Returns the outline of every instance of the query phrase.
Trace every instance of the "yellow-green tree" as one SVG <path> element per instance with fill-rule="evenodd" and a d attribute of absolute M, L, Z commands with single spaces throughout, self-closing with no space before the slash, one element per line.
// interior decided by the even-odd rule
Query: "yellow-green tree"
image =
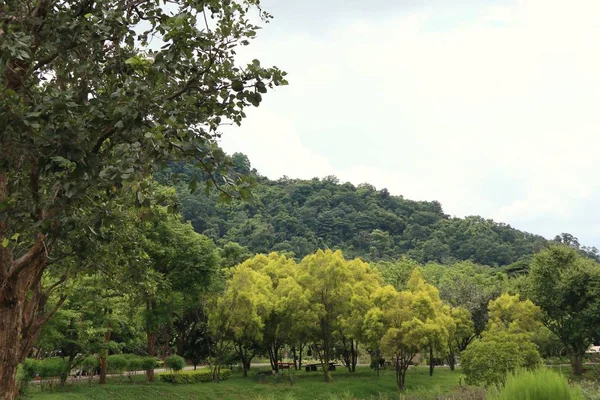
<path fill-rule="evenodd" d="M 373 306 L 374 295 L 381 286 L 381 280 L 379 272 L 361 260 L 355 259 L 347 263 L 347 266 L 350 270 L 350 281 L 352 293 L 350 300 L 350 307 L 347 313 L 340 315 L 340 339 L 342 346 L 342 353 L 346 365 L 350 372 L 355 372 L 358 356 L 358 345 L 365 342 L 365 332 L 363 328 L 363 320 L 365 315 Z"/>
<path fill-rule="evenodd" d="M 474 325 L 471 314 L 466 308 L 460 307 L 453 307 L 451 310 L 451 315 L 454 321 L 456 328 L 448 343 L 448 351 L 447 360 L 451 370 L 455 369 L 457 355 L 460 356 L 461 351 L 471 342 L 474 335 Z"/>
<path fill-rule="evenodd" d="M 333 352 L 335 344 L 340 338 L 343 317 L 351 314 L 354 283 L 353 263 L 363 263 L 359 260 L 351 261 L 345 260 L 341 251 L 319 250 L 315 254 L 306 256 L 299 265 L 297 278 L 308 304 L 308 316 L 307 335 L 313 341 L 315 350 L 321 361 L 326 382 L 331 382 L 331 375 L 329 371 L 329 363 L 333 358 Z"/>
<path fill-rule="evenodd" d="M 430 351 L 447 348 L 449 339 L 455 330 L 455 323 L 451 316 L 449 307 L 440 300 L 438 290 L 433 286 L 425 283 L 419 271 L 414 270 L 407 284 L 408 290 L 398 292 L 388 285 L 378 290 L 374 297 L 375 307 L 367 312 L 364 321 L 366 331 L 365 335 L 372 343 L 379 335 L 382 353 L 391 358 L 395 366 L 397 384 L 400 390 L 405 390 L 405 382 L 406 372 L 416 354 L 422 351 Z"/>
<path fill-rule="evenodd" d="M 306 305 L 301 289 L 296 280 L 297 266 L 293 259 L 273 252 L 268 255 L 260 254 L 248 260 L 242 264 L 267 277 L 270 283 L 269 287 L 265 288 L 269 293 L 269 310 L 263 320 L 263 331 L 261 343 L 261 349 L 268 354 L 272 369 L 277 372 L 281 349 L 287 344 L 292 343 L 295 330 L 303 328 L 298 323 L 304 323 L 303 313 L 305 313 Z"/>
<path fill-rule="evenodd" d="M 489 320 L 483 333 L 481 339 L 475 341 L 462 353 L 461 362 L 468 383 L 490 386 L 495 385 L 499 386 L 504 384 L 507 374 L 518 368 L 535 368 L 540 362 L 540 357 L 537 347 L 532 341 L 534 333 L 542 328 L 540 309 L 529 300 L 522 301 L 518 295 L 504 294 L 497 299 L 489 302 Z"/>
<path fill-rule="evenodd" d="M 223 294 L 214 300 L 209 310 L 209 327 L 215 341 L 214 356 L 214 369 L 213 373 L 216 380 L 220 379 L 220 366 L 228 350 L 232 345 L 243 364 L 244 375 L 246 375 L 256 351 L 258 342 L 262 340 L 264 323 L 271 310 L 271 290 L 272 284 L 271 280 L 267 275 L 253 269 L 249 263 L 244 263 L 232 269 L 231 277 L 227 281 L 226 288 Z"/>

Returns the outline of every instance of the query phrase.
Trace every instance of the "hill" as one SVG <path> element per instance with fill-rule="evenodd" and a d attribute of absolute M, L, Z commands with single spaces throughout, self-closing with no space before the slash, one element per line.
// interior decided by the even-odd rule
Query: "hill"
<path fill-rule="evenodd" d="M 217 241 L 233 241 L 247 247 L 252 253 L 276 251 L 292 253 L 299 258 L 320 248 L 342 249 L 348 257 L 359 257 L 373 261 L 399 258 L 404 255 L 423 263 L 428 262 L 450 263 L 460 260 L 470 260 L 484 265 L 501 266 L 522 262 L 530 255 L 545 247 L 549 241 L 544 237 L 515 229 L 509 225 L 480 217 L 453 218 L 445 214 L 440 203 L 436 201 L 415 201 L 391 194 L 385 189 L 378 190 L 369 184 L 356 185 L 341 182 L 333 176 L 306 180 L 284 178 L 272 181 L 251 168 L 246 155 L 237 153 L 233 155 L 235 173 L 253 176 L 257 183 L 252 190 L 254 198 L 251 202 L 235 201 L 228 203 L 217 202 L 215 193 L 207 194 L 202 191 L 191 193 L 185 184 L 176 184 L 175 176 L 188 178 L 197 173 L 193 166 L 180 163 L 172 163 L 156 177 L 161 183 L 176 185 L 184 218 L 190 221 L 197 232 L 207 235 Z"/>

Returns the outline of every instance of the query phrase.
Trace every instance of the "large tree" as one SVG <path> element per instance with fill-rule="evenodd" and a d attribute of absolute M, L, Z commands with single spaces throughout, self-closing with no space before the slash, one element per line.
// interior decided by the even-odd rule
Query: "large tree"
<path fill-rule="evenodd" d="M 543 320 L 548 329 L 557 335 L 565 346 L 570 357 L 574 374 L 582 375 L 582 361 L 586 351 L 598 336 L 600 328 L 600 315 L 598 311 L 600 304 L 600 267 L 596 262 L 581 255 L 575 249 L 564 246 L 554 246 L 534 256 L 530 270 L 528 291 L 531 298 L 543 310 Z"/>
<path fill-rule="evenodd" d="M 180 156 L 191 158 L 219 184 L 224 175 L 216 173 L 226 167 L 227 158 L 213 146 L 221 123 L 241 123 L 248 105 L 257 106 L 268 87 L 286 83 L 282 72 L 275 68 L 263 68 L 257 59 L 247 66 L 237 65 L 235 58 L 236 47 L 247 44 L 256 34 L 257 27 L 250 23 L 248 13 L 258 5 L 258 0 L 223 1 L 219 0 L 137 1 L 107 0 L 25 0 L 0 3 L 0 211 L 0 385 L 3 399 L 16 397 L 15 377 L 17 364 L 25 358 L 31 347 L 19 345 L 37 332 L 48 317 L 44 312 L 45 297 L 41 277 L 59 241 L 73 232 L 75 219 L 85 210 L 100 211 L 106 200 L 125 191 L 137 192 L 140 204 L 146 201 L 140 182 L 158 162 Z M 270 17 L 261 11 L 262 18 Z"/>

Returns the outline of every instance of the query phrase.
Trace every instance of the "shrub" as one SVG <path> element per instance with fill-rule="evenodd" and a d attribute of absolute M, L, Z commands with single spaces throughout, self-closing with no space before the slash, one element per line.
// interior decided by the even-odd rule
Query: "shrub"
<path fill-rule="evenodd" d="M 82 369 L 89 375 L 93 375 L 96 370 L 99 366 L 99 361 L 98 357 L 91 355 L 84 358 L 81 363 Z"/>
<path fill-rule="evenodd" d="M 116 355 L 112 355 L 107 358 L 107 367 L 110 372 L 122 374 L 122 373 L 127 367 L 128 362 L 127 357 L 121 354 Z"/>
<path fill-rule="evenodd" d="M 41 360 L 38 365 L 38 372 L 41 379 L 55 378 L 60 376 L 66 372 L 69 367 L 68 361 L 61 358 L 46 358 L 48 359 Z"/>
<path fill-rule="evenodd" d="M 189 371 L 185 371 L 178 373 L 162 373 L 158 375 L 159 381 L 177 384 L 181 384 L 203 382 L 209 382 L 213 380 L 212 371 L 209 369 L 204 369 L 202 370 Z M 227 380 L 231 375 L 231 370 L 221 370 L 221 380 Z"/>
<path fill-rule="evenodd" d="M 494 400 L 584 400 L 584 398 L 579 388 L 570 386 L 564 376 L 554 371 L 545 368 L 541 368 L 533 371 L 521 370 L 513 374 L 508 375 L 504 388 L 500 389 L 494 388 L 489 391 L 488 400 Z"/>
<path fill-rule="evenodd" d="M 133 381 L 133 377 L 136 373 L 138 371 L 142 369 L 142 364 L 143 358 L 137 355 L 129 354 L 126 357 L 127 364 L 126 367 L 128 378 L 132 381 Z"/>
<path fill-rule="evenodd" d="M 518 368 L 535 368 L 539 365 L 541 360 L 535 345 L 521 335 L 505 333 L 494 333 L 486 336 L 482 339 L 471 344 L 461 355 L 461 364 L 466 377 L 466 383 L 471 385 L 500 386 L 504 385 L 507 374 Z"/>
<path fill-rule="evenodd" d="M 158 360 L 154 357 L 150 356 L 146 356 L 141 359 L 141 366 L 140 364 L 141 369 L 146 370 L 153 369 L 157 367 L 158 365 Z"/>
<path fill-rule="evenodd" d="M 29 381 L 33 380 L 38 372 L 39 374 L 40 360 L 27 358 L 21 366 L 22 374 L 21 376 L 24 381 Z"/>
<path fill-rule="evenodd" d="M 180 356 L 176 355 L 172 355 L 165 358 L 164 363 L 167 368 L 174 371 L 179 371 L 183 369 L 185 367 L 186 363 L 184 358 Z"/>
<path fill-rule="evenodd" d="M 137 355 L 127 355 L 126 358 L 127 363 L 126 368 L 127 371 L 132 372 L 138 371 L 142 369 L 142 364 L 143 358 Z"/>
<path fill-rule="evenodd" d="M 70 369 L 68 361 L 64 359 L 60 358 L 48 358 L 40 361 L 37 368 L 37 372 L 41 380 L 42 385 L 46 384 L 53 388 L 55 383 L 59 382 L 61 377 L 68 375 L 69 369 Z"/>

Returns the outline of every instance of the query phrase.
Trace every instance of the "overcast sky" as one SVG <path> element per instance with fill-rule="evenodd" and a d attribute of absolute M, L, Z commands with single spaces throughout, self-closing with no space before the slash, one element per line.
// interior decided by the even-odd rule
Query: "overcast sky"
<path fill-rule="evenodd" d="M 332 175 L 355 184 L 366 182 L 413 200 L 440 200 L 447 215 L 482 215 L 549 238 L 564 231 L 576 235 L 582 244 L 600 246 L 600 180 L 597 175 L 600 117 L 600 0 L 369 0 L 262 0 L 262 6 L 276 18 L 261 31 L 258 39 L 239 56 L 258 58 L 264 65 L 276 65 L 289 72 L 290 85 L 267 94 L 261 107 L 248 111 L 248 118 L 241 128 L 227 129 L 221 144 L 228 152 L 245 152 L 260 173 L 274 179 L 286 175 L 295 179 Z"/>

